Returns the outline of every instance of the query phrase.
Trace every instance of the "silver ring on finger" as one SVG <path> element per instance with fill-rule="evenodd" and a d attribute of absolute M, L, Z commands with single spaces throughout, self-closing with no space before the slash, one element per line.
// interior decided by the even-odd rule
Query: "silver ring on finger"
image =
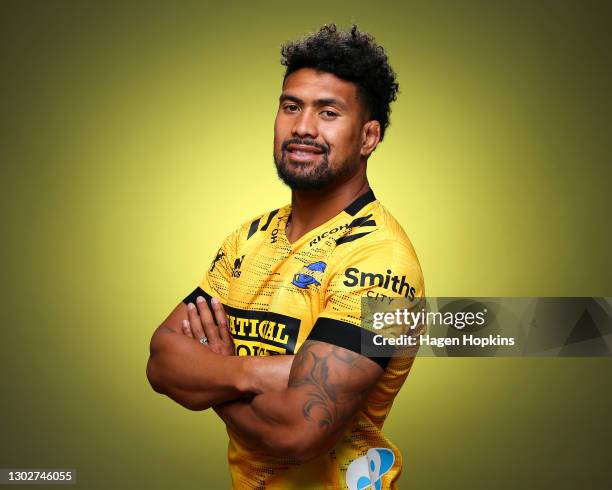
<path fill-rule="evenodd" d="M 206 345 L 208 344 L 208 340 L 206 336 L 204 336 L 199 339 L 199 341 L 200 343 Z"/>

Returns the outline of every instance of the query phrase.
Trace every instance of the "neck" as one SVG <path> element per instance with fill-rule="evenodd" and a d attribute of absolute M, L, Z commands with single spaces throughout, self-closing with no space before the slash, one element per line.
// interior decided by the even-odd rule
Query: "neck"
<path fill-rule="evenodd" d="M 370 189 L 365 172 L 360 172 L 341 184 L 330 188 L 310 191 L 292 190 L 292 203 L 290 223 L 287 232 L 287 239 L 292 243 L 308 232 L 324 223 L 342 211 L 358 197 Z"/>

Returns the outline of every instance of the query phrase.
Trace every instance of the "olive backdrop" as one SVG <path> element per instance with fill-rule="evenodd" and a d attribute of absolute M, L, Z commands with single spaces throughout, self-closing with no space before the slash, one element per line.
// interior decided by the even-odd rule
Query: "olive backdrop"
<path fill-rule="evenodd" d="M 611 114 L 610 3 L 585 1 L 283 2 L 151 2 L 9 1 L 0 1 L 0 200 L 2 204 L 2 299 L 0 467 L 77 467 L 80 488 L 132 488 L 163 489 L 227 488 L 226 433 L 213 412 L 190 412 L 151 390 L 144 376 L 150 333 L 199 280 L 224 236 L 250 217 L 288 202 L 289 192 L 276 178 L 272 157 L 273 124 L 281 82 L 280 45 L 333 21 L 345 28 L 354 22 L 377 38 L 387 51 L 402 86 L 386 139 L 369 162 L 370 181 L 378 197 L 405 227 L 420 257 L 429 296 L 612 296 L 610 249 Z M 611 359 L 428 359 L 418 359 L 386 423 L 386 434 L 398 444 L 406 459 L 400 487 L 426 489 L 599 488 L 609 476 L 612 394 Z"/>

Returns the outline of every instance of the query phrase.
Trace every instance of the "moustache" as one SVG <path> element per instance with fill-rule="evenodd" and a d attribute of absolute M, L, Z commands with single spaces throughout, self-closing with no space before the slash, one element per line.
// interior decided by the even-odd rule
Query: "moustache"
<path fill-rule="evenodd" d="M 320 149 L 323 153 L 327 153 L 328 149 L 327 145 L 323 145 L 318 143 L 311 139 L 307 139 L 291 138 L 293 139 L 286 140 L 282 143 L 281 148 L 282 152 L 286 151 L 288 145 L 293 144 L 298 144 L 310 146 Z"/>

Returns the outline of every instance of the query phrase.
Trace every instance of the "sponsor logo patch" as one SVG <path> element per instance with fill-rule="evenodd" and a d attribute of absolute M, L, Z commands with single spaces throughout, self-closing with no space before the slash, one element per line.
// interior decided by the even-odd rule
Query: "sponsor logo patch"
<path fill-rule="evenodd" d="M 242 257 L 238 258 L 235 259 L 234 264 L 232 270 L 232 276 L 234 277 L 239 278 L 241 274 L 241 270 L 240 269 L 245 256 L 244 254 Z"/>
<path fill-rule="evenodd" d="M 233 338 L 236 355 L 259 355 L 290 354 L 294 352 L 300 325 L 300 320 L 289 316 L 271 312 L 245 310 L 227 306 L 226 312 L 228 327 Z"/>
<path fill-rule="evenodd" d="M 349 231 L 354 228 L 361 227 L 376 226 L 376 223 L 374 219 L 371 220 L 372 214 L 358 218 L 356 218 L 351 222 L 338 225 L 331 229 L 326 231 L 319 235 L 309 242 L 310 247 L 331 236 L 341 231 Z"/>
<path fill-rule="evenodd" d="M 349 223 L 345 223 L 337 226 L 327 231 L 326 231 L 319 235 L 317 237 L 310 241 L 309 246 L 311 247 L 319 242 L 324 239 L 331 235 L 333 235 L 340 231 L 349 229 Z"/>
<path fill-rule="evenodd" d="M 345 274 L 346 280 L 342 283 L 348 287 L 356 287 L 354 286 L 364 287 L 377 286 L 394 292 L 407 298 L 413 302 L 415 295 L 416 289 L 408 283 L 406 275 L 394 275 L 390 269 L 387 269 L 385 274 L 369 272 L 364 272 L 355 267 L 352 267 L 345 270 Z"/>
<path fill-rule="evenodd" d="M 365 456 L 355 459 L 348 467 L 346 475 L 346 484 L 350 490 L 362 490 L 371 488 L 376 490 L 380 490 L 382 485 L 382 476 L 389 472 L 395 461 L 395 454 L 390 449 L 384 448 L 370 448 Z"/>

